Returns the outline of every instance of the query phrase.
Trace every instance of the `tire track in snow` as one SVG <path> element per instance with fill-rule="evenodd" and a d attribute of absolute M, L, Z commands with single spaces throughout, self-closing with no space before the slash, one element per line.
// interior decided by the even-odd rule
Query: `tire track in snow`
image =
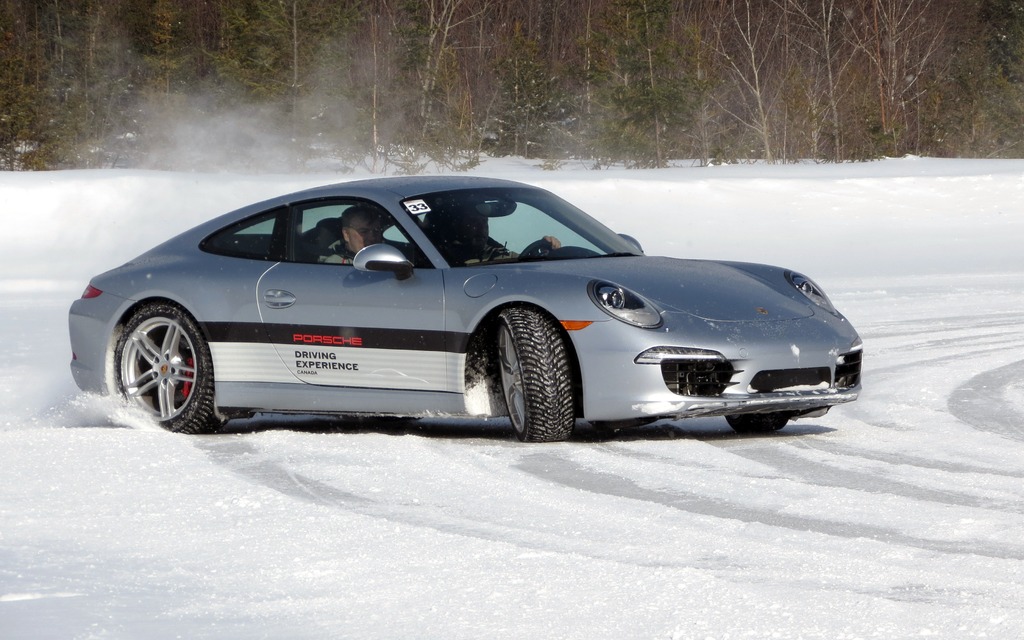
<path fill-rule="evenodd" d="M 640 554 L 631 555 L 584 539 L 572 539 L 554 534 L 540 535 L 535 531 L 511 527 L 503 524 L 443 513 L 435 509 L 383 503 L 364 496 L 341 490 L 331 485 L 289 470 L 284 462 L 270 458 L 260 449 L 233 436 L 227 441 L 221 436 L 206 436 L 194 444 L 217 465 L 258 485 L 303 502 L 347 511 L 364 516 L 410 526 L 430 529 L 445 535 L 458 535 L 494 543 L 508 544 L 532 552 L 563 554 L 575 554 L 592 559 L 645 568 L 695 568 L 694 563 L 647 559 Z M 706 566 L 697 568 L 714 569 L 719 568 L 711 562 Z"/>
<path fill-rule="evenodd" d="M 1020 361 L 984 372 L 973 377 L 956 389 L 949 397 L 947 405 L 951 413 L 959 419 L 979 430 L 998 434 L 1019 441 L 1024 441 L 1024 414 L 1017 405 L 1009 401 L 1006 396 L 1011 385 L 1019 383 L 1024 373 L 1024 361 Z"/>
<path fill-rule="evenodd" d="M 966 493 L 925 487 L 898 479 L 880 475 L 872 469 L 857 470 L 841 468 L 824 462 L 811 460 L 781 448 L 756 447 L 742 450 L 731 450 L 730 452 L 746 459 L 773 467 L 788 477 L 798 477 L 802 484 L 832 488 L 841 488 L 881 495 L 895 496 L 921 502 L 928 502 L 966 508 L 989 510 L 993 509 L 1007 513 L 1024 514 L 1024 502 L 1018 499 L 997 500 L 992 498 L 982 498 Z M 896 460 L 895 465 L 906 464 L 901 460 Z M 855 459 L 861 458 L 860 453 L 853 453 Z"/>
<path fill-rule="evenodd" d="M 731 454 L 775 470 L 780 478 L 798 478 L 801 483 L 812 486 L 847 489 L 953 506 L 982 509 L 995 509 L 1003 512 L 1024 514 L 1024 499 L 1004 499 L 982 498 L 966 492 L 926 487 L 896 478 L 880 476 L 875 469 L 866 468 L 862 470 L 839 467 L 820 460 L 812 460 L 792 450 L 799 447 L 853 461 L 876 462 L 892 466 L 902 466 L 935 471 L 956 475 L 992 476 L 997 478 L 1024 479 L 1024 473 L 1001 473 L 990 468 L 953 464 L 944 464 L 897 455 L 873 455 L 879 453 L 863 449 L 835 444 L 820 438 L 802 437 L 798 440 L 780 439 L 788 433 L 770 434 L 763 443 L 748 437 L 741 441 L 708 440 L 708 444 L 726 450 Z M 608 445 L 605 449 L 609 454 L 669 465 L 693 466 L 688 462 Z"/>
<path fill-rule="evenodd" d="M 233 436 L 223 439 L 219 436 L 208 436 L 196 441 L 195 446 L 206 453 L 210 459 L 220 466 L 225 468 L 260 485 L 265 486 L 293 498 L 318 504 L 335 505 L 369 504 L 368 499 L 353 493 L 344 491 L 325 483 L 292 472 L 282 465 L 269 461 L 258 448 Z"/>
<path fill-rule="evenodd" d="M 527 458 L 517 466 L 524 471 L 553 482 L 578 490 L 653 503 L 694 514 L 776 527 L 803 533 L 810 532 L 847 539 L 869 539 L 881 542 L 948 554 L 982 556 L 999 559 L 1024 560 L 1024 548 L 996 544 L 975 540 L 961 542 L 927 539 L 908 535 L 892 529 L 849 521 L 836 521 L 798 516 L 708 498 L 701 494 L 680 489 L 668 491 L 642 487 L 630 478 L 611 473 L 585 468 L 569 460 L 553 458 L 547 454 L 538 454 Z"/>
<path fill-rule="evenodd" d="M 843 409 L 871 426 L 904 431 L 906 426 L 885 419 L 872 411 L 876 406 L 863 400 L 864 395 L 869 394 L 873 383 L 887 389 L 912 388 L 920 378 L 914 371 L 924 370 L 931 376 L 936 369 L 945 369 L 947 382 L 956 383 L 956 377 L 969 374 L 964 368 L 973 362 L 985 362 L 993 356 L 1024 351 L 1024 335 L 1018 312 L 908 320 L 862 328 L 867 353 L 863 375 L 865 390 L 861 401 Z M 1024 417 L 1001 396 L 1013 378 L 999 379 L 1000 373 L 983 372 L 962 383 L 946 397 L 946 407 L 956 418 L 983 431 L 995 432 L 1018 440 L 1024 438 Z M 1001 417 L 994 417 L 984 409 L 986 404 L 1000 407 Z M 1024 369 L 1021 363 L 1000 367 L 996 372 Z M 873 365 L 872 353 L 879 359 L 896 364 Z"/>
<path fill-rule="evenodd" d="M 575 536 L 556 530 L 549 532 L 475 519 L 473 514 L 452 514 L 433 506 L 385 504 L 370 497 L 354 494 L 288 469 L 288 462 L 237 436 L 197 438 L 195 447 L 209 456 L 211 462 L 258 485 L 306 503 L 389 522 L 521 549 L 526 558 L 535 553 L 565 556 L 575 563 L 586 560 L 656 571 L 667 569 L 706 572 L 715 579 L 747 585 L 756 580 L 771 584 L 771 563 L 744 564 L 741 558 L 698 550 L 675 559 L 652 553 L 649 546 Z M 561 455 L 531 453 L 517 444 L 509 444 L 510 449 L 526 452 L 522 457 L 508 455 L 509 466 L 502 468 L 516 475 L 496 478 L 498 484 L 524 481 L 518 474 L 535 477 L 548 486 L 570 488 L 564 507 L 572 512 L 578 507 L 577 492 L 596 493 L 617 499 L 638 500 L 695 514 L 725 517 L 790 529 L 800 534 L 817 533 L 860 541 L 874 549 L 874 543 L 909 546 L 948 553 L 987 555 L 999 559 L 1023 557 L 993 544 L 965 551 L 952 543 L 933 543 L 895 534 L 878 527 L 849 527 L 845 525 L 743 509 L 737 505 L 720 505 L 700 497 L 645 490 L 630 479 L 583 469 Z M 963 592 L 923 587 L 876 589 L 853 579 L 836 584 L 820 583 L 821 592 L 857 593 L 894 602 L 922 602 L 950 605 L 961 602 Z M 458 453 L 457 460 L 469 464 L 478 463 Z M 828 531 L 830 527 L 845 527 L 845 531 Z"/>

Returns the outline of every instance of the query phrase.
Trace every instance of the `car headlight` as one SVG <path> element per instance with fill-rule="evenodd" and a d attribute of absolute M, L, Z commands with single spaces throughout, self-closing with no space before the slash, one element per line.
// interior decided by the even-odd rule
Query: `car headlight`
<path fill-rule="evenodd" d="M 661 325 L 662 321 L 660 313 L 653 304 L 641 296 L 619 285 L 605 281 L 591 281 L 588 286 L 588 292 L 593 302 L 602 310 L 617 319 L 631 325 L 643 328 L 655 328 Z"/>
<path fill-rule="evenodd" d="M 791 285 L 812 302 L 833 314 L 838 315 L 838 312 L 821 288 L 810 279 L 803 275 L 795 272 L 788 271 L 784 274 Z"/>

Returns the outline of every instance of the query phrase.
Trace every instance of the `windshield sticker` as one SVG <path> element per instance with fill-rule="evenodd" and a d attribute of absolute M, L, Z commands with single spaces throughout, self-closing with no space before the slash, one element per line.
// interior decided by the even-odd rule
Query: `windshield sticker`
<path fill-rule="evenodd" d="M 432 211 L 425 201 L 421 199 L 416 199 L 414 200 L 409 200 L 402 203 L 406 210 L 413 215 L 423 215 Z"/>

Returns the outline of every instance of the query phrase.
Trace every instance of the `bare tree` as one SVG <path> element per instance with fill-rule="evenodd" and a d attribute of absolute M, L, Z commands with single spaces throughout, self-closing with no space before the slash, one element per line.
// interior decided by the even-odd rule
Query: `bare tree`
<path fill-rule="evenodd" d="M 858 7 L 856 28 L 851 32 L 856 46 L 869 60 L 874 73 L 878 96 L 878 116 L 881 128 L 889 143 L 890 152 L 895 155 L 917 148 L 917 118 L 926 83 L 925 77 L 940 73 L 943 62 L 939 55 L 943 49 L 950 17 L 955 6 L 945 7 L 935 0 L 861 0 Z"/>
<path fill-rule="evenodd" d="M 460 26 L 480 18 L 489 8 L 489 1 L 457 0 L 424 0 L 420 3 L 421 25 L 425 32 L 425 43 L 424 58 L 420 78 L 420 87 L 421 93 L 419 114 L 424 124 L 425 129 L 431 125 L 434 116 L 433 111 L 434 102 L 432 98 L 440 83 L 445 65 L 450 63 L 454 57 L 453 42 L 457 30 Z"/>
<path fill-rule="evenodd" d="M 779 104 L 783 88 L 782 71 L 787 63 L 783 59 L 785 40 L 785 21 L 779 20 L 773 4 L 750 0 L 739 0 L 730 4 L 716 34 L 718 51 L 739 95 L 739 101 L 735 105 L 722 101 L 719 106 L 755 135 L 759 143 L 763 159 L 768 162 L 776 162 L 776 155 L 772 122 L 772 116 Z"/>
<path fill-rule="evenodd" d="M 799 25 L 799 34 L 794 41 L 804 54 L 800 58 L 802 66 L 806 69 L 811 84 L 807 92 L 808 101 L 821 107 L 813 110 L 823 116 L 812 122 L 813 151 L 818 152 L 821 148 L 820 137 L 827 137 L 830 141 L 829 159 L 837 162 L 844 157 L 841 102 L 850 85 L 843 81 L 855 58 L 842 31 L 848 24 L 843 15 L 841 0 L 776 0 L 780 9 L 794 16 L 794 23 Z M 828 131 L 826 136 L 821 135 L 822 130 Z"/>

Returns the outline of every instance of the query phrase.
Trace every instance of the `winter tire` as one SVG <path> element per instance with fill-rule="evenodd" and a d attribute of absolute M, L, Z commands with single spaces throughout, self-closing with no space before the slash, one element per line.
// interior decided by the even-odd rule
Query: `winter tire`
<path fill-rule="evenodd" d="M 118 392 L 132 404 L 140 407 L 155 417 L 163 428 L 176 432 L 193 434 L 214 432 L 222 425 L 214 411 L 213 365 L 209 347 L 193 320 L 178 307 L 158 303 L 142 307 L 131 317 L 119 339 L 115 351 L 115 372 Z"/>
<path fill-rule="evenodd" d="M 565 440 L 571 435 L 575 421 L 570 360 L 564 340 L 555 322 L 538 310 L 515 307 L 502 311 L 498 331 L 498 355 L 502 389 L 513 427 L 519 440 L 526 442 L 549 442 Z"/>

